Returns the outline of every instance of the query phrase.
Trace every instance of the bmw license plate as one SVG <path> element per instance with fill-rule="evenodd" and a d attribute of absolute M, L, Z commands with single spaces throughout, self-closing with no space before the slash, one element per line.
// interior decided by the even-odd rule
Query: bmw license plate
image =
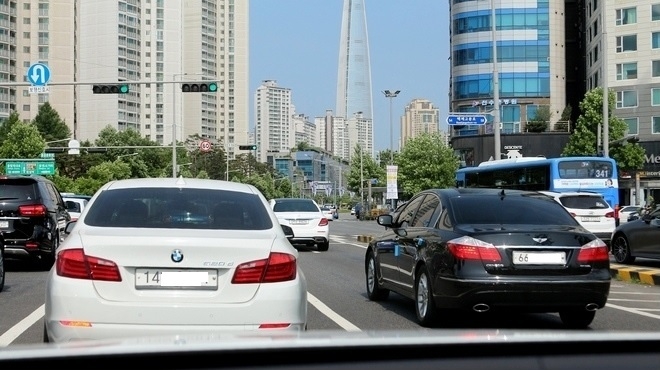
<path fill-rule="evenodd" d="M 583 216 L 581 218 L 583 222 L 600 222 L 600 217 L 595 217 Z"/>
<path fill-rule="evenodd" d="M 135 283 L 136 289 L 208 289 L 212 290 L 217 289 L 218 283 L 218 275 L 217 270 L 180 270 L 136 269 L 135 276 Z"/>
<path fill-rule="evenodd" d="M 538 264 L 543 265 L 545 264 L 562 265 L 566 263 L 566 257 L 565 252 L 525 252 L 513 251 L 513 264 L 523 265 Z"/>
<path fill-rule="evenodd" d="M 9 221 L 0 221 L 0 228 L 9 228 Z"/>

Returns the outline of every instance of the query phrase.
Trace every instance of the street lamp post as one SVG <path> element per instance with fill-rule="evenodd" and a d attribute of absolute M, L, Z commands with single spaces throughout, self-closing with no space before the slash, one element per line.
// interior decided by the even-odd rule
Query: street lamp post
<path fill-rule="evenodd" d="M 496 14 L 494 0 L 491 0 L 491 21 L 492 43 L 493 65 L 493 74 L 492 78 L 493 82 L 493 98 L 494 104 L 492 114 L 493 112 L 493 126 L 494 148 L 494 159 L 497 160 L 501 159 L 500 127 L 500 114 L 499 91 L 499 80 L 498 61 L 497 50 L 496 27 Z"/>
<path fill-rule="evenodd" d="M 177 114 L 176 107 L 177 77 L 192 75 L 200 76 L 203 74 L 199 73 L 192 74 L 186 73 L 180 73 L 178 74 L 173 74 L 172 93 L 172 100 L 173 104 L 172 113 L 173 117 L 172 118 L 172 177 L 176 179 L 177 173 L 177 166 L 176 149 L 177 145 L 176 136 L 176 112 Z M 182 140 L 184 140 L 183 122 L 181 126 Z"/>
<path fill-rule="evenodd" d="M 393 132 L 392 109 L 392 99 L 398 96 L 398 94 L 402 91 L 398 90 L 384 90 L 383 92 L 386 98 L 389 98 L 389 109 L 390 131 L 390 165 L 394 164 L 393 163 Z"/>

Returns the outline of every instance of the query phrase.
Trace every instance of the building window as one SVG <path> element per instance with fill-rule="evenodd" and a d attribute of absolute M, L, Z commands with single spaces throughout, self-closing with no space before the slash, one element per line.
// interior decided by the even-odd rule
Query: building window
<path fill-rule="evenodd" d="M 652 77 L 660 77 L 660 60 L 655 60 L 653 61 L 652 62 Z"/>
<path fill-rule="evenodd" d="M 660 88 L 655 88 L 651 89 L 651 105 L 654 106 L 660 106 Z"/>
<path fill-rule="evenodd" d="M 659 21 L 660 19 L 660 3 L 658 4 L 653 4 L 651 7 L 651 20 L 654 21 Z"/>
<path fill-rule="evenodd" d="M 621 25 L 632 24 L 637 23 L 636 18 L 636 7 L 630 7 L 632 8 L 618 9 L 616 11 L 616 25 Z"/>
<path fill-rule="evenodd" d="M 23 104 L 23 111 L 30 111 L 30 106 L 29 104 L 25 104 L 24 106 Z"/>
<path fill-rule="evenodd" d="M 657 134 L 660 133 L 660 116 L 655 116 L 657 117 L 652 117 L 652 132 L 653 134 Z"/>
<path fill-rule="evenodd" d="M 627 125 L 627 134 L 630 135 L 635 135 L 639 133 L 638 130 L 638 120 L 637 116 L 632 118 L 625 118 L 623 119 L 624 123 Z"/>
<path fill-rule="evenodd" d="M 653 32 L 651 36 L 651 39 L 652 49 L 656 49 L 660 48 L 660 32 Z"/>
<path fill-rule="evenodd" d="M 616 36 L 616 53 L 631 51 L 637 51 L 637 35 L 627 35 L 625 36 Z"/>
<path fill-rule="evenodd" d="M 617 80 L 621 80 L 636 79 L 637 77 L 637 65 L 636 61 L 631 63 L 624 63 L 616 65 L 616 76 Z"/>
<path fill-rule="evenodd" d="M 617 91 L 616 94 L 617 97 L 616 102 L 616 108 L 626 108 L 637 107 L 637 92 L 633 90 L 628 90 L 626 91 Z"/>

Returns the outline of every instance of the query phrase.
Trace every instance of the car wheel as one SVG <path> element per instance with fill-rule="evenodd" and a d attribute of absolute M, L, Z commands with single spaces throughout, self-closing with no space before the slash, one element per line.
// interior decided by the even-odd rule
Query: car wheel
<path fill-rule="evenodd" d="M 365 268 L 366 284 L 368 298 L 373 301 L 378 301 L 385 300 L 389 295 L 390 291 L 379 286 L 379 272 L 375 258 L 372 252 L 368 252 L 367 259 Z"/>
<path fill-rule="evenodd" d="M 39 261 L 42 270 L 47 271 L 52 267 L 55 261 L 56 257 L 57 250 L 60 243 L 59 234 L 56 234 L 52 240 L 52 247 L 50 252 L 42 255 Z"/>
<path fill-rule="evenodd" d="M 565 326 L 572 329 L 583 329 L 588 327 L 592 322 L 595 317 L 596 311 L 588 311 L 584 309 L 580 308 L 566 310 L 559 312 L 560 318 Z"/>
<path fill-rule="evenodd" d="M 611 241 L 611 252 L 617 262 L 627 264 L 634 262 L 635 258 L 631 254 L 630 246 L 626 237 L 622 235 L 618 235 Z"/>
<path fill-rule="evenodd" d="M 423 327 L 431 327 L 436 323 L 438 314 L 433 297 L 433 292 L 430 279 L 426 267 L 422 266 L 418 271 L 415 286 L 415 309 L 418 321 Z"/>
<path fill-rule="evenodd" d="M 327 242 L 322 242 L 317 244 L 317 247 L 318 251 L 328 251 L 329 247 L 329 241 L 325 241 Z"/>
<path fill-rule="evenodd" d="M 4 256 L 4 248 L 1 244 L 0 247 L 0 292 L 3 290 L 5 282 L 5 275 Z"/>

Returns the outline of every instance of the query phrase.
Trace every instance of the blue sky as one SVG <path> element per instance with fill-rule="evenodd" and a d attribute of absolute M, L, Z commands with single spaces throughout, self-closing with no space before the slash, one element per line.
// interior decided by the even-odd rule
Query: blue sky
<path fill-rule="evenodd" d="M 374 116 L 374 138 L 376 151 L 390 148 L 389 101 L 381 90 L 402 90 L 392 102 L 393 140 L 396 148 L 399 136 L 398 121 L 408 103 L 415 98 L 426 98 L 440 109 L 441 129 L 446 130 L 445 118 L 448 110 L 449 48 L 449 9 L 447 0 L 365 0 L 371 64 Z M 276 80 L 278 86 L 292 89 L 292 99 L 297 111 L 311 118 L 324 115 L 327 109 L 335 110 L 337 70 L 343 0 L 250 0 L 250 127 L 254 124 L 253 100 L 255 92 L 262 80 Z"/>

